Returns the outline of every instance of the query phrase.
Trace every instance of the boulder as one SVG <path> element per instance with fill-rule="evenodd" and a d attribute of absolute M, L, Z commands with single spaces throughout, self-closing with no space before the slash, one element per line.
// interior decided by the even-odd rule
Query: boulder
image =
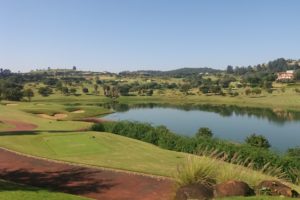
<path fill-rule="evenodd" d="M 190 199 L 197 200 L 209 200 L 213 198 L 213 188 L 211 187 L 205 186 L 201 184 L 192 184 L 184 186 L 183 186 L 178 189 L 176 193 L 175 200 L 186 200 Z"/>
<path fill-rule="evenodd" d="M 299 196 L 298 192 L 292 189 L 288 186 L 278 181 L 273 180 L 265 180 L 267 181 L 262 181 L 257 187 L 256 189 L 258 194 L 259 194 L 275 196 L 296 197 L 300 197 Z"/>
<path fill-rule="evenodd" d="M 214 196 L 219 198 L 220 197 L 240 196 L 250 196 L 255 195 L 254 191 L 247 183 L 240 181 L 234 180 L 230 180 L 216 185 L 214 191 Z"/>

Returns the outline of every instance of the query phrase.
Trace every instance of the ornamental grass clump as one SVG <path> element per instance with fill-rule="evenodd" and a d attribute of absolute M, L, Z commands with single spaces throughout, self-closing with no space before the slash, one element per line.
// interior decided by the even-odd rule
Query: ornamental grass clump
<path fill-rule="evenodd" d="M 205 186 L 210 187 L 216 182 L 216 166 L 214 161 L 205 157 L 202 157 L 188 156 L 186 162 L 182 164 L 177 167 L 177 171 L 175 175 L 175 179 L 177 182 L 179 186 L 183 186 L 193 184 L 200 184 Z"/>

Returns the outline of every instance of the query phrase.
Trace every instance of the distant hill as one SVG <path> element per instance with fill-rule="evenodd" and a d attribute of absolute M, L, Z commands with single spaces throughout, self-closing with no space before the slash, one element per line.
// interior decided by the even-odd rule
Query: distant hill
<path fill-rule="evenodd" d="M 221 70 L 214 69 L 206 67 L 205 67 L 203 68 L 182 68 L 173 70 L 165 71 L 146 70 L 132 71 L 125 71 L 118 73 L 121 75 L 137 75 L 154 76 L 173 76 L 177 77 L 193 75 L 197 75 L 201 73 L 215 73 L 223 71 Z"/>

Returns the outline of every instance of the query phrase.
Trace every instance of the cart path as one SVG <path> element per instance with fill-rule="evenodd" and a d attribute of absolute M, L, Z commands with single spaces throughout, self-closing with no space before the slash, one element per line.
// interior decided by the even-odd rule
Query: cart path
<path fill-rule="evenodd" d="M 174 194 L 174 182 L 168 179 L 161 179 L 137 174 L 85 167 L 49 161 L 44 159 L 40 159 L 32 157 L 26 156 L 2 149 L 0 149 L 0 178 L 18 183 L 24 184 L 56 191 L 68 193 L 87 197 L 95 199 L 108 200 L 165 200 L 172 199 Z"/>

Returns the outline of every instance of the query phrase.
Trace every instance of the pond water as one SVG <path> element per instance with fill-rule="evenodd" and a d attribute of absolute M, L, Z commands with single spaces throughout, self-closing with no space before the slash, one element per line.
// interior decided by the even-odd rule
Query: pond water
<path fill-rule="evenodd" d="M 282 152 L 291 147 L 300 146 L 300 114 L 295 112 L 289 112 L 280 110 L 276 110 L 255 108 L 241 108 L 234 106 L 212 106 L 208 105 L 188 106 L 147 105 L 138 105 L 131 107 L 127 105 L 120 105 L 114 108 L 116 112 L 103 117 L 109 120 L 126 120 L 143 122 L 147 122 L 153 125 L 164 125 L 174 132 L 183 135 L 193 136 L 200 127 L 207 127 L 211 129 L 216 137 L 239 142 L 244 141 L 246 137 L 253 133 L 264 135 L 272 145 L 273 150 Z"/>

